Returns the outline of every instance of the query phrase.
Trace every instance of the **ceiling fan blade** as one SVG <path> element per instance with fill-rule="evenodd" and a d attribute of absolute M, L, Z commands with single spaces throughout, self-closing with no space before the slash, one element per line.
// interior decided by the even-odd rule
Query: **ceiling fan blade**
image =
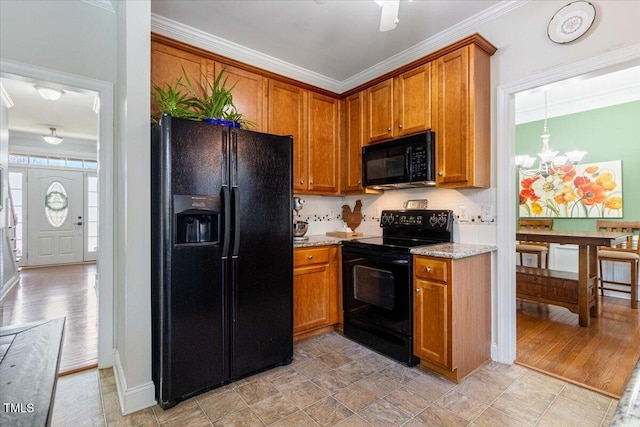
<path fill-rule="evenodd" d="M 385 0 L 382 6 L 381 18 L 379 31 L 383 32 L 395 29 L 399 21 L 398 18 L 399 0 Z"/>

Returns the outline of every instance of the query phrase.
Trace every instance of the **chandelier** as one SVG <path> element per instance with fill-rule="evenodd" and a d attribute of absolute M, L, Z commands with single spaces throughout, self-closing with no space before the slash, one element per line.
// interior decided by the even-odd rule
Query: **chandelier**
<path fill-rule="evenodd" d="M 538 166 L 534 168 L 534 163 L 538 158 L 526 155 L 516 156 L 515 163 L 519 171 L 526 176 L 542 176 L 546 178 L 550 175 L 565 175 L 574 171 L 576 166 L 588 152 L 575 150 L 567 152 L 563 155 L 558 155 L 559 151 L 553 151 L 549 145 L 550 134 L 547 127 L 547 93 L 544 91 L 544 122 L 542 138 L 542 150 L 538 155 L 540 161 Z"/>

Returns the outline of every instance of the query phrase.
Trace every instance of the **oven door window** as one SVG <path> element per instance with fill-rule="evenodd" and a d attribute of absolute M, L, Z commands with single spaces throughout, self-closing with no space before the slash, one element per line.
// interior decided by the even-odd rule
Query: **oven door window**
<path fill-rule="evenodd" d="M 354 278 L 353 282 L 355 299 L 388 310 L 393 310 L 395 306 L 395 292 L 394 285 L 395 279 L 392 272 L 360 265 L 355 265 L 353 274 Z"/>

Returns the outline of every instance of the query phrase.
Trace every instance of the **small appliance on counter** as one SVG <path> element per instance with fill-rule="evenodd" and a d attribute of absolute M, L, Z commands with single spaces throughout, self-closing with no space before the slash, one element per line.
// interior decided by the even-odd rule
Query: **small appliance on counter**
<path fill-rule="evenodd" d="M 299 197 L 293 197 L 293 209 L 295 213 L 293 224 L 293 237 L 294 241 L 304 241 L 310 239 L 305 235 L 308 230 L 308 222 L 299 220 L 300 215 L 300 211 L 302 210 L 305 201 Z"/>

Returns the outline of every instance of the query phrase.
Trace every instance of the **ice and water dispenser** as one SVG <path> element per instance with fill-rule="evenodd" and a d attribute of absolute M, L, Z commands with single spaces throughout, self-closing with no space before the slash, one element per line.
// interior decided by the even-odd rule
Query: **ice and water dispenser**
<path fill-rule="evenodd" d="M 220 207 L 220 198 L 216 196 L 182 195 L 174 195 L 175 233 L 175 244 L 205 244 L 216 243 L 219 241 Z"/>

